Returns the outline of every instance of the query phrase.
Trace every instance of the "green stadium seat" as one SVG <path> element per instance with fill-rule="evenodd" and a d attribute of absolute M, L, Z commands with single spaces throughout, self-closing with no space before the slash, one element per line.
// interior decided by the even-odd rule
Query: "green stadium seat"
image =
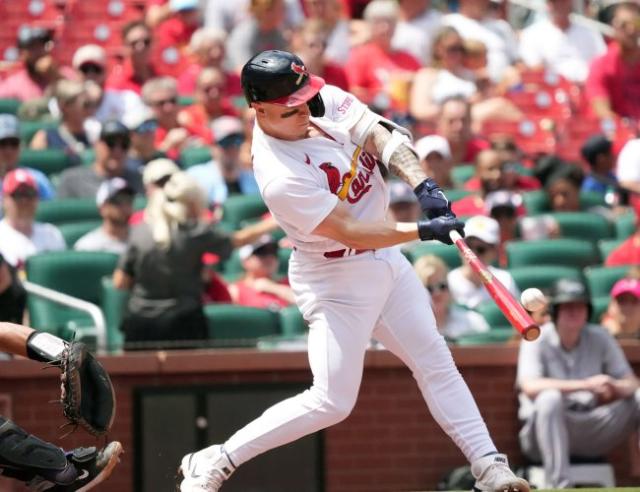
<path fill-rule="evenodd" d="M 567 238 L 530 241 L 510 241 L 505 244 L 509 268 L 533 265 L 548 265 L 571 266 L 575 268 L 582 268 L 598 263 L 599 257 L 593 242 Z"/>
<path fill-rule="evenodd" d="M 548 197 L 544 190 L 535 190 L 522 193 L 523 203 L 527 211 L 528 215 L 536 215 L 549 212 L 550 210 L 550 205 Z M 599 193 L 591 192 L 580 192 L 580 206 L 581 210 L 586 211 L 591 207 L 600 206 L 606 206 L 604 195 Z"/>
<path fill-rule="evenodd" d="M 578 280 L 582 280 L 582 272 L 577 268 L 555 265 L 551 266 L 539 265 L 531 265 L 512 268 L 509 271 L 514 279 L 519 289 L 523 291 L 529 288 L 538 288 L 542 290 L 548 290 L 555 281 L 562 278 L 569 278 Z"/>
<path fill-rule="evenodd" d="M 269 310 L 230 304 L 209 304 L 203 308 L 208 322 L 209 338 L 221 345 L 239 347 L 251 347 L 256 345 L 259 338 L 280 334 L 280 326 L 278 313 Z"/>
<path fill-rule="evenodd" d="M 136 195 L 134 199 L 133 207 L 135 211 L 143 210 L 146 206 L 147 204 L 147 200 L 146 196 Z"/>
<path fill-rule="evenodd" d="M 469 334 L 456 339 L 455 343 L 456 345 L 467 346 L 493 344 L 502 344 L 511 340 L 514 339 L 514 330 L 509 326 L 503 326 L 494 328 L 487 332 L 481 333 Z"/>
<path fill-rule="evenodd" d="M 585 277 L 590 293 L 591 297 L 609 296 L 611 289 L 616 281 L 624 277 L 627 273 L 629 269 L 629 266 L 618 266 L 612 267 L 600 266 L 598 267 L 589 267 L 584 270 Z"/>
<path fill-rule="evenodd" d="M 16 115 L 21 104 L 21 100 L 10 98 L 0 98 L 0 114 L 11 114 Z"/>
<path fill-rule="evenodd" d="M 65 240 L 68 249 L 72 249 L 77 240 L 79 239 L 87 233 L 99 227 L 102 222 L 98 220 L 93 220 L 89 221 L 74 222 L 59 224 L 58 226 Z"/>
<path fill-rule="evenodd" d="M 597 246 L 600 257 L 602 262 L 605 262 L 610 253 L 625 241 L 622 239 L 611 239 L 607 240 L 602 240 L 597 242 Z"/>
<path fill-rule="evenodd" d="M 42 150 L 24 149 L 20 155 L 19 166 L 33 168 L 39 170 L 48 176 L 58 174 L 70 167 L 74 166 L 74 162 L 69 157 L 63 150 L 55 149 L 46 149 Z"/>
<path fill-rule="evenodd" d="M 66 199 L 57 199 L 38 203 L 38 208 L 36 214 L 36 220 L 56 224 L 94 220 L 100 220 L 101 218 L 94 198 L 70 198 Z"/>
<path fill-rule="evenodd" d="M 281 331 L 283 336 L 292 336 L 304 334 L 308 331 L 308 327 L 300 311 L 297 306 L 293 305 L 282 309 L 279 313 Z"/>
<path fill-rule="evenodd" d="M 81 157 L 82 163 L 86 165 L 90 165 L 94 163 L 95 161 L 95 150 L 92 148 L 88 149 L 85 149 L 82 153 Z"/>
<path fill-rule="evenodd" d="M 268 210 L 259 194 L 253 194 L 249 195 L 233 195 L 228 197 L 223 204 L 223 211 L 222 222 L 227 224 L 237 229 L 243 221 L 262 216 Z"/>
<path fill-rule="evenodd" d="M 127 302 L 129 297 L 129 291 L 116 289 L 110 276 L 106 276 L 101 279 L 100 306 L 106 319 L 107 329 L 107 348 L 109 352 L 116 352 L 122 350 L 124 342 L 124 336 L 120 329 L 121 322 L 126 309 Z"/>
<path fill-rule="evenodd" d="M 465 164 L 463 165 L 459 165 L 452 167 L 451 172 L 451 177 L 454 183 L 455 183 L 459 186 L 461 186 L 474 176 L 475 172 L 475 164 Z"/>
<path fill-rule="evenodd" d="M 60 125 L 58 121 L 22 121 L 20 124 L 20 134 L 23 146 L 28 146 L 30 143 L 34 135 L 41 129 L 51 129 L 56 128 Z"/>
<path fill-rule="evenodd" d="M 443 190 L 446 196 L 449 200 L 453 202 L 461 199 L 469 195 L 473 194 L 473 192 L 471 191 L 459 189 L 445 189 L 447 190 Z"/>
<path fill-rule="evenodd" d="M 104 276 L 111 275 L 117 263 L 118 255 L 109 253 L 99 252 L 60 251 L 39 254 L 29 257 L 26 263 L 27 279 L 32 282 L 95 304 L 100 305 L 101 280 Z M 74 309 L 68 308 L 29 294 L 27 305 L 31 324 L 35 328 L 58 333 L 72 320 L 77 321 L 81 325 L 87 325 L 88 316 Z"/>
<path fill-rule="evenodd" d="M 591 297 L 591 303 L 593 308 L 591 317 L 589 322 L 599 324 L 602 316 L 606 311 L 608 307 L 610 300 L 610 296 L 599 296 L 597 297 Z"/>
<path fill-rule="evenodd" d="M 194 104 L 194 100 L 195 100 L 193 96 L 187 96 L 183 95 L 178 97 L 178 104 L 181 106 L 189 106 L 193 104 Z"/>
<path fill-rule="evenodd" d="M 477 307 L 476 311 L 483 316 L 492 330 L 496 327 L 505 326 L 511 326 L 508 320 L 500 309 L 492 299 L 491 301 L 484 302 Z"/>
<path fill-rule="evenodd" d="M 614 221 L 615 237 L 618 239 L 626 239 L 634 233 L 636 229 L 636 217 L 634 213 L 627 213 L 617 217 Z"/>
<path fill-rule="evenodd" d="M 211 150 L 210 147 L 193 147 L 191 148 L 185 148 L 180 154 L 179 161 L 184 169 L 191 167 L 208 162 L 212 160 Z"/>
<path fill-rule="evenodd" d="M 427 255 L 434 255 L 440 257 L 448 266 L 451 269 L 459 267 L 462 263 L 460 256 L 456 247 L 452 245 L 448 245 L 435 241 L 429 241 L 416 244 L 409 249 L 409 251 L 414 263 L 421 257 Z"/>
<path fill-rule="evenodd" d="M 587 212 L 555 212 L 549 214 L 556 220 L 560 227 L 562 237 L 566 238 L 585 239 L 596 241 L 613 237 L 613 229 L 611 223 L 603 216 L 599 214 Z"/>

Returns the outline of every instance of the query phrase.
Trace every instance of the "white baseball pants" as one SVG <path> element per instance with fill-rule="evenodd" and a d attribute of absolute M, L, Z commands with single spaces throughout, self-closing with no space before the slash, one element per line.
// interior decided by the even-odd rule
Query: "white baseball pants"
<path fill-rule="evenodd" d="M 330 259 L 297 251 L 293 253 L 290 265 L 289 280 L 297 299 L 297 303 L 310 326 L 308 345 L 309 360 L 314 379 L 311 388 L 268 409 L 258 418 L 234 434 L 223 446 L 232 462 L 237 466 L 264 452 L 340 422 L 348 416 L 355 405 L 363 372 L 364 355 L 372 337 L 396 355 L 411 369 L 429 409 L 440 426 L 454 441 L 470 462 L 496 449 L 469 389 L 455 366 L 452 356 L 442 336 L 437 331 L 428 293 L 415 274 L 411 265 L 397 248 L 390 248 L 337 259 Z"/>

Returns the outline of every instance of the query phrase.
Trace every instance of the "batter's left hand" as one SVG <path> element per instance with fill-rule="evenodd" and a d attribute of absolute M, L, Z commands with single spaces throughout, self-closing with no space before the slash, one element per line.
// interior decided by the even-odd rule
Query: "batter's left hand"
<path fill-rule="evenodd" d="M 417 197 L 423 212 L 429 219 L 433 219 L 437 217 L 446 216 L 452 218 L 456 218 L 455 214 L 451 210 L 450 203 L 437 183 L 431 178 L 427 178 L 415 188 L 414 192 Z"/>

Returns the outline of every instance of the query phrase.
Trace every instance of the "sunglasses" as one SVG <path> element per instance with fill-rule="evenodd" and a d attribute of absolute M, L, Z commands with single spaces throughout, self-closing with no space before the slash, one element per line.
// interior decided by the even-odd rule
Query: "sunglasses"
<path fill-rule="evenodd" d="M 100 75 L 104 73 L 104 69 L 105 68 L 100 65 L 92 63 L 85 63 L 80 66 L 79 69 L 83 74 L 91 74 Z"/>
<path fill-rule="evenodd" d="M 157 121 L 153 120 L 147 120 L 140 125 L 135 129 L 135 133 L 137 133 L 141 134 L 154 132 L 158 129 L 158 125 Z"/>
<path fill-rule="evenodd" d="M 174 97 L 169 98 L 162 100 L 155 101 L 150 103 L 152 107 L 159 107 L 167 105 L 173 105 L 177 104 L 178 98 L 174 96 Z"/>
<path fill-rule="evenodd" d="M 19 147 L 20 143 L 20 139 L 18 138 L 8 138 L 4 139 L 0 139 L 0 148 L 13 148 L 15 149 Z"/>
<path fill-rule="evenodd" d="M 425 286 L 429 293 L 432 294 L 439 292 L 444 292 L 448 291 L 448 283 L 446 282 L 439 282 L 441 283 L 430 284 Z"/>
<path fill-rule="evenodd" d="M 130 146 L 130 139 L 121 137 L 108 137 L 104 139 L 105 144 L 111 149 L 118 147 L 124 150 L 128 150 Z"/>

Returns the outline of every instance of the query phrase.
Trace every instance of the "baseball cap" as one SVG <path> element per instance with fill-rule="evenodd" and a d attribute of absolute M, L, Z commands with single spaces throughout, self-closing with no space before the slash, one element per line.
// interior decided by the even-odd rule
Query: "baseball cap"
<path fill-rule="evenodd" d="M 120 177 L 115 177 L 101 183 L 96 194 L 96 203 L 98 207 L 111 200 L 119 193 L 126 193 L 132 196 L 136 193 L 131 186 L 127 182 L 127 181 Z"/>
<path fill-rule="evenodd" d="M 418 140 L 415 144 L 415 148 L 420 160 L 422 160 L 433 152 L 436 152 L 445 158 L 450 159 L 451 157 L 451 152 L 449 143 L 444 137 L 437 135 L 429 135 Z"/>
<path fill-rule="evenodd" d="M 93 63 L 97 65 L 104 66 L 106 65 L 107 61 L 106 53 L 104 49 L 98 45 L 94 44 L 86 44 L 77 49 L 73 56 L 72 63 L 73 67 L 77 69 L 86 63 Z"/>
<path fill-rule="evenodd" d="M 170 0 L 169 4 L 171 11 L 176 12 L 187 10 L 193 10 L 198 8 L 199 6 L 198 0 Z"/>
<path fill-rule="evenodd" d="M 485 199 L 485 209 L 490 215 L 494 209 L 501 208 L 507 208 L 517 210 L 522 204 L 522 198 L 520 194 L 504 190 L 500 190 L 486 194 Z"/>
<path fill-rule="evenodd" d="M 238 118 L 230 116 L 222 116 L 213 120 L 211 126 L 211 130 L 216 143 L 221 146 L 224 147 L 236 142 L 244 140 L 244 127 L 242 121 Z"/>
<path fill-rule="evenodd" d="M 242 246 L 238 251 L 239 256 L 241 260 L 245 260 L 255 253 L 262 252 L 259 250 L 267 251 L 271 249 L 273 252 L 277 254 L 278 246 L 277 242 L 271 235 L 265 234 L 258 239 L 254 243 Z"/>
<path fill-rule="evenodd" d="M 13 170 L 6 174 L 2 184 L 2 190 L 4 195 L 12 195 L 19 187 L 28 187 L 37 191 L 37 184 L 35 178 L 26 170 L 18 168 Z"/>
<path fill-rule="evenodd" d="M 11 114 L 5 114 L 0 114 L 0 140 L 11 138 L 20 138 L 19 129 L 19 121 L 17 117 Z"/>
<path fill-rule="evenodd" d="M 127 112 L 123 118 L 123 123 L 130 131 L 134 132 L 144 123 L 151 121 L 155 121 L 155 116 L 151 109 L 147 106 L 142 106 L 135 111 L 131 111 Z"/>
<path fill-rule="evenodd" d="M 636 279 L 628 278 L 622 278 L 615 283 L 611 291 L 611 297 L 614 298 L 626 293 L 630 293 L 636 297 L 636 298 L 640 299 L 640 281 Z"/>
<path fill-rule="evenodd" d="M 497 245 L 500 239 L 500 228 L 498 223 L 495 219 L 485 216 L 473 216 L 465 222 L 465 235 L 467 238 L 471 237 L 475 237 L 483 241 L 488 244 Z"/>
<path fill-rule="evenodd" d="M 612 150 L 612 142 L 604 135 L 599 134 L 590 137 L 584 142 L 581 148 L 581 155 L 589 164 L 594 164 L 596 158 L 599 154 L 608 153 Z"/>
<path fill-rule="evenodd" d="M 417 198 L 412 189 L 407 183 L 400 181 L 393 181 L 389 183 L 390 201 L 390 206 L 399 203 L 417 203 Z"/>
<path fill-rule="evenodd" d="M 143 181 L 144 185 L 155 183 L 169 177 L 180 170 L 175 162 L 166 158 L 160 158 L 149 161 L 145 166 L 143 172 Z"/>
<path fill-rule="evenodd" d="M 124 124 L 119 121 L 115 120 L 110 120 L 103 123 L 102 128 L 100 134 L 100 139 L 103 140 L 108 137 L 121 136 L 129 136 L 129 130 Z"/>

